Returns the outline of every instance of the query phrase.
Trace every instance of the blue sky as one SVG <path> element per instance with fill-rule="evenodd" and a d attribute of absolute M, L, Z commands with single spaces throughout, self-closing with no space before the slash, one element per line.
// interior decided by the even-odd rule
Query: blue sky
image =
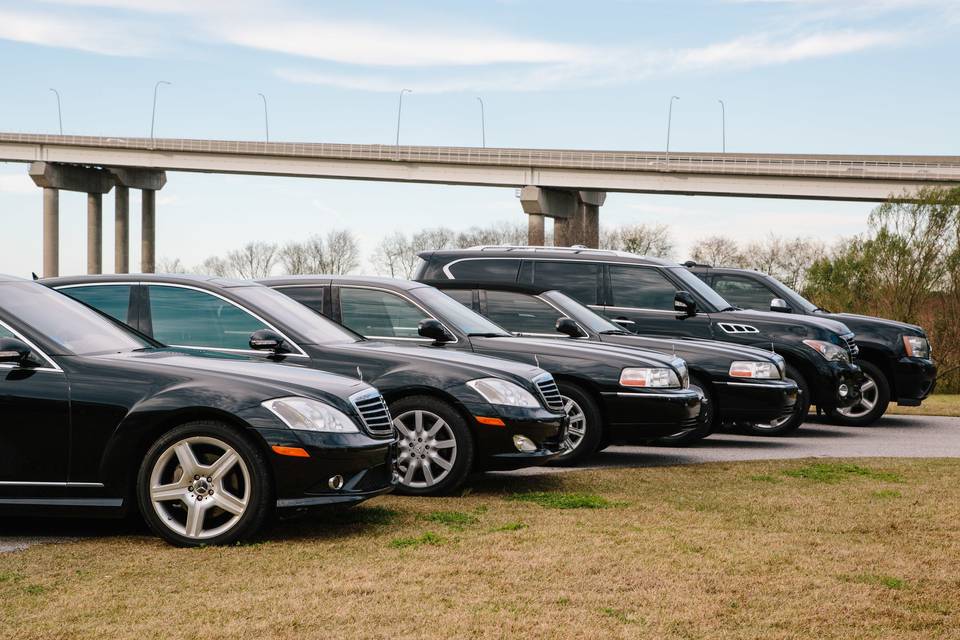
<path fill-rule="evenodd" d="M 960 84 L 955 80 L 960 51 L 960 3 L 955 0 L 596 0 L 590 3 L 554 0 L 321 2 L 222 0 L 60 0 L 0 3 L 0 131 L 57 132 L 55 86 L 62 96 L 64 133 L 103 135 L 149 135 L 153 83 L 163 79 L 157 118 L 157 136 L 260 140 L 264 134 L 260 91 L 269 99 L 271 140 L 393 143 L 398 89 L 414 89 L 405 99 L 401 141 L 411 144 L 480 145 L 479 95 L 486 104 L 487 146 L 662 150 L 669 97 L 675 95 L 671 149 L 717 151 L 721 143 L 720 98 L 727 105 L 727 149 L 762 152 L 957 154 L 960 141 Z M 171 174 L 158 199 L 158 255 L 194 264 L 255 239 L 283 242 L 338 226 L 357 231 L 368 254 L 387 231 L 443 224 L 456 228 L 489 222 L 525 220 L 512 190 L 314 180 Z M 601 212 L 605 223 L 658 222 L 670 224 L 682 259 L 696 238 L 722 232 L 748 241 L 771 232 L 832 239 L 862 231 L 871 205 L 612 194 Z M 20 238 L 0 252 L 0 272 L 25 275 L 41 266 L 41 198 L 22 165 L 0 164 L 0 210 L 6 238 Z M 62 273 L 84 270 L 85 201 L 82 193 L 61 195 Z M 105 215 L 105 269 L 112 269 L 112 216 Z M 112 195 L 105 198 L 105 212 L 112 212 Z"/>

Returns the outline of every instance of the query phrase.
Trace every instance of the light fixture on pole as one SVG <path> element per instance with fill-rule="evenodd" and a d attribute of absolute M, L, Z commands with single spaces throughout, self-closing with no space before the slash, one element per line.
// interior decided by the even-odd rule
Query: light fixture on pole
<path fill-rule="evenodd" d="M 722 152 L 724 153 L 726 152 L 725 137 L 725 104 L 723 100 L 719 98 L 718 102 L 721 104 L 722 120 Z"/>
<path fill-rule="evenodd" d="M 479 101 L 481 110 L 481 117 L 482 139 L 482 145 L 484 149 L 486 147 L 485 138 L 485 113 L 484 104 L 482 98 L 478 96 L 477 99 Z"/>
<path fill-rule="evenodd" d="M 398 109 L 397 121 L 396 134 L 396 145 L 399 153 L 399 143 L 400 127 L 402 107 L 403 97 L 404 93 L 412 93 L 412 90 L 408 89 L 402 89 L 399 96 Z"/>
<path fill-rule="evenodd" d="M 172 83 L 165 81 L 160 80 L 155 84 L 153 102 L 153 108 L 151 122 L 151 132 L 150 136 L 152 142 L 154 138 L 155 122 L 156 109 L 159 86 L 161 85 L 171 85 Z"/>
<path fill-rule="evenodd" d="M 262 98 L 264 111 L 266 141 L 269 142 L 269 123 L 268 116 L 267 99 L 263 93 L 257 93 Z"/>
<path fill-rule="evenodd" d="M 59 128 L 60 135 L 63 135 L 62 118 L 61 101 L 59 92 L 54 88 L 48 89 L 55 94 L 57 102 Z"/>
<path fill-rule="evenodd" d="M 677 96 L 671 96 L 668 112 L 668 123 L 667 132 L 666 147 L 666 151 L 669 155 L 670 147 L 670 140 L 672 121 L 672 107 L 674 100 L 678 100 L 681 99 Z"/>

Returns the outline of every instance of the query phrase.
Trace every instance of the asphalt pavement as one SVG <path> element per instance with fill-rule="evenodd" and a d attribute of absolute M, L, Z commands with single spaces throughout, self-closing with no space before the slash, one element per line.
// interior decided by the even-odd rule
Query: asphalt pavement
<path fill-rule="evenodd" d="M 875 425 L 868 427 L 841 427 L 812 421 L 790 436 L 775 438 L 725 433 L 715 434 L 691 447 L 654 447 L 614 446 L 598 454 L 584 465 L 576 468 L 541 467 L 501 473 L 508 476 L 523 476 L 569 472 L 581 468 L 670 466 L 720 462 L 823 457 L 845 458 L 868 457 L 960 457 L 960 418 L 901 416 L 886 416 Z M 0 521 L 0 553 L 16 551 L 38 544 L 63 542 L 79 538 L 129 534 L 146 535 L 142 525 L 113 521 L 32 520 L 28 521 L 4 519 Z"/>

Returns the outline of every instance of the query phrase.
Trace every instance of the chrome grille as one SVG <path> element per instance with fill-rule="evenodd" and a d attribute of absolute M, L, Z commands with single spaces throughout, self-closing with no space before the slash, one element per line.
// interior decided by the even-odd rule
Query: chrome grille
<path fill-rule="evenodd" d="M 558 412 L 562 412 L 564 405 L 563 400 L 558 387 L 552 375 L 547 374 L 534 379 L 535 384 L 536 384 L 547 407 Z"/>
<path fill-rule="evenodd" d="M 849 333 L 847 334 L 842 334 L 840 337 L 847 351 L 851 361 L 855 359 L 859 352 L 859 348 L 855 341 L 855 333 Z"/>
<path fill-rule="evenodd" d="M 353 395 L 349 399 L 359 413 L 366 429 L 370 434 L 378 436 L 393 436 L 394 429 L 391 415 L 384 399 L 374 388 Z"/>

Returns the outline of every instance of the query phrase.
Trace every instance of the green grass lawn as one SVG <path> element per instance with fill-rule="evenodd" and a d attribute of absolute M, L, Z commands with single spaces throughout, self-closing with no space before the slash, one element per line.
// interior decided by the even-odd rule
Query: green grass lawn
<path fill-rule="evenodd" d="M 115 535 L 111 524 L 73 542 L 0 555 L 0 639 L 331 638 L 537 638 L 910 639 L 957 638 L 960 627 L 960 466 L 955 460 L 803 460 L 581 471 L 540 477 L 488 477 L 477 480 L 467 496 L 429 499 L 386 496 L 344 513 L 279 525 L 259 543 L 226 548 L 176 549 L 142 533 Z"/>

